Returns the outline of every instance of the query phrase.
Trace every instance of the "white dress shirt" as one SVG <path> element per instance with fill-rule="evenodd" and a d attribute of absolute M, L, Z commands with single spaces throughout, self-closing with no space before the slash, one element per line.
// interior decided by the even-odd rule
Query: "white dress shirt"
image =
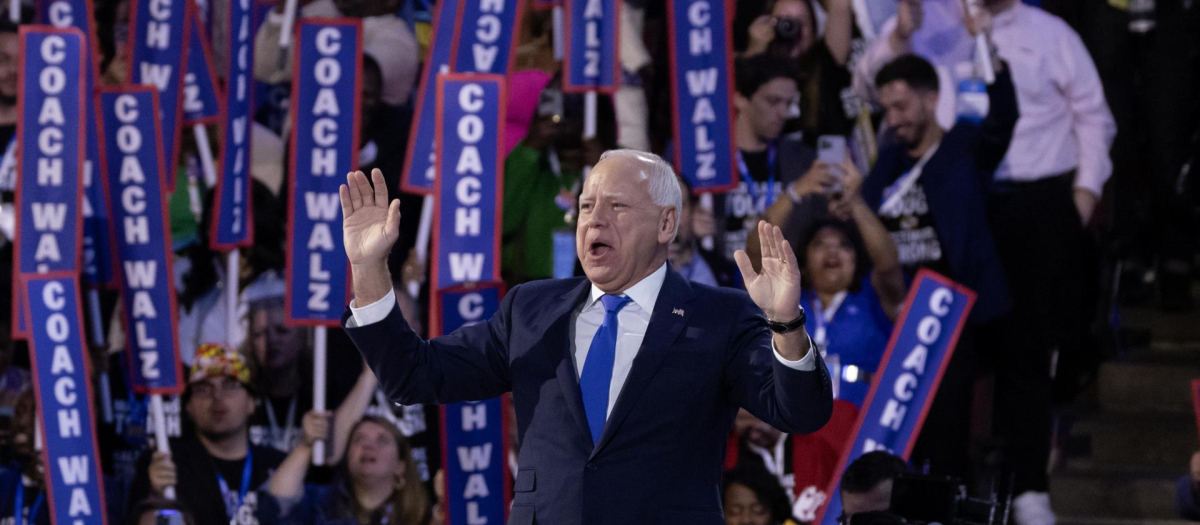
<path fill-rule="evenodd" d="M 995 174 L 995 180 L 1031 181 L 1077 169 L 1075 185 L 1099 195 L 1113 170 L 1109 152 L 1116 134 L 1116 125 L 1107 104 L 1097 70 L 1080 37 L 1062 20 L 1040 9 L 1016 2 L 1013 7 L 993 17 L 992 41 L 1011 72 L 1017 95 L 1020 114 L 1007 155 Z M 878 100 L 873 87 L 875 74 L 887 63 L 901 54 L 887 41 L 896 25 L 892 17 L 855 68 L 856 92 L 873 100 Z M 916 48 L 917 52 L 935 62 L 941 80 L 937 114 L 939 125 L 948 130 L 956 119 L 957 83 L 950 71 L 957 63 L 940 61 Z M 963 47 L 954 43 L 973 39 L 960 24 L 956 31 L 943 30 L 936 36 L 943 45 L 955 49 Z M 915 48 L 919 37 L 927 28 L 922 27 L 913 37 Z"/>
<path fill-rule="evenodd" d="M 618 312 L 618 331 L 607 412 L 610 414 L 632 367 L 648 328 L 654 307 L 666 277 L 667 268 L 665 263 L 658 270 L 629 288 L 624 295 L 632 300 Z M 589 295 L 583 304 L 573 315 L 571 342 L 575 371 L 579 378 L 593 339 L 605 317 L 605 309 L 599 300 L 605 293 L 592 283 Z M 351 327 L 360 327 L 384 320 L 396 303 L 394 292 L 389 291 L 387 296 L 365 307 L 357 307 L 351 303 L 352 319 L 347 324 Z M 776 350 L 772 353 L 784 365 L 797 370 L 812 371 L 816 369 L 813 347 L 804 357 L 796 361 L 785 360 Z"/>

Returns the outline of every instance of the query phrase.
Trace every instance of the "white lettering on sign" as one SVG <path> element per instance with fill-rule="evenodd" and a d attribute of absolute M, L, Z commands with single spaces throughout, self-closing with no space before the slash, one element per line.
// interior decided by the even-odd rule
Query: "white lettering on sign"
<path fill-rule="evenodd" d="M 925 380 L 929 379 L 927 373 L 928 346 L 937 342 L 941 334 L 943 319 L 950 314 L 949 306 L 953 301 L 953 295 L 947 287 L 938 287 L 931 293 L 929 301 L 929 313 L 916 322 L 916 334 L 918 342 L 909 350 L 901 364 L 901 372 L 890 386 L 890 393 L 879 421 L 880 426 L 898 431 L 910 415 L 908 403 L 914 399 L 917 391 Z M 881 448 L 881 444 L 868 440 L 867 446 Z"/>
<path fill-rule="evenodd" d="M 484 443 L 481 445 L 457 447 L 456 453 L 461 471 L 470 474 L 463 489 L 463 499 L 467 500 L 468 518 L 467 522 L 471 524 L 487 524 L 487 516 L 479 516 L 479 505 L 478 498 L 488 497 L 490 492 L 483 472 L 491 465 L 493 443 Z M 487 415 L 487 404 L 475 401 L 461 404 L 462 431 L 469 432 L 486 430 L 488 426 Z M 482 308 L 475 314 L 476 318 L 482 315 Z M 460 313 L 463 313 L 462 301 L 460 299 Z M 463 318 L 469 318 L 465 313 Z"/>
<path fill-rule="evenodd" d="M 68 145 L 64 129 L 67 121 L 60 98 L 67 89 L 67 75 L 62 66 L 67 59 L 66 40 L 60 35 L 48 35 L 41 42 L 37 53 L 46 66 L 37 73 L 37 88 L 44 96 L 37 111 L 36 121 L 39 127 L 34 143 L 36 147 L 34 159 L 28 161 L 36 166 L 35 184 L 42 191 L 61 191 L 64 184 L 64 162 L 62 157 Z M 67 216 L 68 208 L 66 203 L 30 202 L 33 219 L 32 229 L 37 240 L 33 258 L 37 271 L 47 271 L 50 264 L 63 262 L 64 256 L 60 242 L 68 225 Z M 51 6 L 51 17 L 63 18 L 62 8 Z M 70 19 L 69 6 L 65 17 Z"/>
<path fill-rule="evenodd" d="M 311 70 L 311 77 L 319 88 L 310 114 L 317 119 L 312 124 L 312 141 L 317 146 L 311 149 L 310 177 L 331 177 L 338 173 L 338 143 L 343 138 L 337 119 L 342 113 L 338 97 L 339 82 L 353 82 L 353 76 L 345 76 L 336 55 L 342 51 L 343 32 L 334 27 L 325 27 L 318 30 L 315 36 L 315 49 L 319 56 Z M 330 301 L 333 273 L 324 267 L 325 258 L 336 256 L 338 252 L 333 239 L 333 228 L 341 226 L 336 223 L 340 206 L 339 196 L 333 192 L 305 191 L 304 196 L 304 214 L 314 224 L 304 248 L 308 250 L 307 293 L 306 308 L 312 312 L 329 311 L 333 306 Z"/>
<path fill-rule="evenodd" d="M 584 60 L 583 73 L 586 83 L 595 83 L 600 81 L 601 40 L 600 25 L 604 16 L 602 0 L 586 0 L 583 16 L 584 22 L 584 47 L 583 56 Z M 615 20 L 608 23 L 617 23 Z"/>
<path fill-rule="evenodd" d="M 459 107 L 464 113 L 454 125 L 456 137 L 463 145 L 456 160 L 453 172 L 457 179 L 454 183 L 453 215 L 454 235 L 460 237 L 478 237 L 482 232 L 483 216 L 479 206 L 483 197 L 481 193 L 483 186 L 480 176 L 484 175 L 484 168 L 478 145 L 487 131 L 485 121 L 478 113 L 485 109 L 484 90 L 480 84 L 469 83 L 461 87 L 455 99 Z M 448 256 L 452 280 L 456 282 L 477 282 L 482 280 L 486 254 L 482 252 L 465 253 L 451 252 Z"/>
<path fill-rule="evenodd" d="M 73 19 L 72 7 L 70 3 L 65 1 L 52 1 L 48 8 L 48 16 L 50 24 L 55 27 L 70 27 L 73 23 Z"/>
<path fill-rule="evenodd" d="M 694 150 L 692 159 L 696 166 L 694 176 L 700 181 L 711 180 L 717 176 L 716 164 L 716 144 L 713 140 L 715 125 L 725 119 L 718 119 L 710 97 L 716 93 L 719 73 L 715 66 L 701 69 L 687 69 L 683 73 L 688 93 L 695 101 L 690 120 L 692 127 Z M 710 24 L 713 19 L 709 0 L 694 0 L 686 7 L 688 55 L 692 57 L 703 57 L 714 53 L 713 36 Z M 680 119 L 689 117 L 681 115 Z"/>
<path fill-rule="evenodd" d="M 68 291 L 60 281 L 49 281 L 42 289 L 41 302 L 48 312 L 45 321 L 44 329 L 50 340 L 54 345 L 50 368 L 52 397 L 56 405 L 54 418 L 57 423 L 57 432 L 60 438 L 76 438 L 84 436 L 80 407 L 86 401 L 80 397 L 80 389 L 84 386 L 77 384 L 73 374 L 80 369 L 75 362 L 70 350 L 66 343 L 72 337 L 72 325 L 68 315 L 74 313 L 67 311 L 66 295 Z M 60 457 L 59 465 L 67 486 L 87 483 L 90 462 L 76 463 L 72 462 L 64 464 Z"/>
<path fill-rule="evenodd" d="M 476 19 L 475 40 L 471 49 L 475 72 L 491 72 L 500 51 L 500 40 L 503 30 L 503 24 L 500 17 L 505 16 L 506 6 L 505 0 L 469 0 L 473 1 L 479 1 L 480 9 L 480 16 Z"/>
<path fill-rule="evenodd" d="M 146 185 L 149 179 L 138 155 L 154 143 L 147 143 L 137 125 L 141 115 L 138 98 L 129 94 L 121 94 L 113 102 L 114 115 L 119 124 L 114 135 L 117 150 L 122 156 L 116 191 L 119 196 L 118 201 L 123 211 L 124 235 L 121 239 L 127 247 L 147 247 L 151 246 L 150 213 L 162 211 L 150 207 Z M 159 346 L 151 325 L 160 315 L 159 308 L 155 305 L 152 294 L 159 285 L 158 261 L 154 259 L 131 259 L 122 260 L 123 280 L 129 294 L 126 298 L 125 307 L 132 325 L 132 334 L 141 376 L 147 380 L 160 379 L 163 373 L 159 360 Z M 143 250 L 143 257 L 150 255 Z"/>

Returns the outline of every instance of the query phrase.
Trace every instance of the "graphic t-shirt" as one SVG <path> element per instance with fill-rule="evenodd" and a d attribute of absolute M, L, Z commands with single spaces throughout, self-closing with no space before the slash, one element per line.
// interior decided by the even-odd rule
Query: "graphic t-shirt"
<path fill-rule="evenodd" d="M 770 149 L 759 152 L 741 152 L 749 179 L 754 182 L 748 184 L 745 175 L 735 174 L 739 185 L 723 196 L 724 204 L 724 255 L 732 261 L 735 251 L 744 249 L 749 233 L 757 220 L 775 200 L 783 194 L 783 184 L 777 177 L 771 177 L 773 169 Z"/>
<path fill-rule="evenodd" d="M 919 177 L 912 185 L 901 184 L 905 177 L 901 175 L 893 185 L 884 191 L 883 199 L 885 203 L 893 199 L 892 194 L 897 191 L 902 191 L 895 206 L 884 206 L 879 213 L 881 221 L 890 234 L 897 248 L 900 262 L 907 275 L 911 276 L 921 268 L 927 268 L 949 275 L 949 269 L 936 228 L 935 220 L 930 210 L 922 183 Z M 902 165 L 906 174 L 916 165 L 916 160 L 906 157 Z"/>

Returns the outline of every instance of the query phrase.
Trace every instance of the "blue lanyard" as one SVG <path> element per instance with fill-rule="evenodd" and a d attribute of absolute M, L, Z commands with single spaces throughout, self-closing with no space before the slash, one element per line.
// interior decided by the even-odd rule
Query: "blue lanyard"
<path fill-rule="evenodd" d="M 223 498 L 226 504 L 227 513 L 232 520 L 235 517 L 238 509 L 244 502 L 250 487 L 252 471 L 252 448 L 248 448 L 244 462 L 240 490 L 235 504 L 232 509 L 228 506 L 229 501 L 228 496 L 230 492 L 229 486 L 224 478 L 218 469 L 217 477 Z"/>
<path fill-rule="evenodd" d="M 14 515 L 14 525 L 23 525 L 25 520 L 24 507 L 24 485 L 23 481 L 19 479 L 17 485 L 16 493 L 13 507 Z M 35 523 L 38 514 L 43 503 L 45 494 L 39 493 L 30 509 L 28 517 L 31 523 Z"/>
<path fill-rule="evenodd" d="M 771 143 L 768 147 L 768 167 L 767 198 L 766 207 L 772 205 L 775 199 L 775 166 L 777 150 L 775 144 Z M 746 184 L 747 190 L 757 206 L 758 195 L 757 183 L 752 177 L 746 164 L 741 150 L 739 149 L 736 156 L 737 164 L 741 177 Z"/>

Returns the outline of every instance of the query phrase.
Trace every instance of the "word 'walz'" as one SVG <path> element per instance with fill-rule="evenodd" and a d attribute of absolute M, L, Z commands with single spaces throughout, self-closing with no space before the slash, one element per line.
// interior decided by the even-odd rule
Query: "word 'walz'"
<path fill-rule="evenodd" d="M 251 29 L 251 0 L 230 0 L 229 5 L 228 30 L 230 54 L 225 77 L 228 83 L 224 93 L 226 119 L 223 134 L 220 168 L 221 179 L 217 187 L 215 201 L 217 205 L 210 233 L 211 245 L 218 250 L 230 250 L 251 245 L 254 239 L 249 192 L 251 185 L 249 174 L 251 120 L 253 112 L 253 93 L 250 76 L 253 68 L 253 39 Z"/>
<path fill-rule="evenodd" d="M 119 270 L 128 347 L 134 360 L 132 383 L 137 390 L 160 394 L 180 393 L 182 372 L 175 334 L 176 298 L 168 270 L 173 266 L 169 245 L 165 180 L 167 172 L 157 103 L 158 93 L 150 86 L 127 86 L 101 89 L 100 96 L 105 145 L 103 151 L 105 176 L 111 191 L 110 214 L 118 228 L 113 228 L 112 240 Z"/>
<path fill-rule="evenodd" d="M 566 42 L 564 91 L 571 92 L 596 91 L 613 94 L 619 87 L 620 77 L 618 55 L 620 15 L 620 2 L 616 0 L 567 0 L 566 13 L 566 24 L 568 28 Z"/>
<path fill-rule="evenodd" d="M 500 193 L 503 183 L 500 127 L 504 113 L 503 103 L 504 97 L 503 78 L 497 75 L 454 74 L 439 76 L 437 133 L 438 197 L 435 208 L 434 253 L 437 257 L 433 282 L 438 289 L 469 282 L 499 280 L 498 256 L 500 213 Z"/>
<path fill-rule="evenodd" d="M 303 73 L 293 79 L 292 113 L 296 119 L 291 138 L 293 151 L 312 153 L 292 155 L 291 201 L 297 204 L 289 209 L 288 249 L 287 258 L 288 277 L 287 298 L 289 321 L 295 324 L 337 326 L 348 289 L 346 285 L 347 265 L 342 246 L 341 210 L 338 192 L 340 175 L 355 170 L 357 165 L 359 98 L 358 78 L 361 67 L 361 27 L 357 20 L 304 22 L 296 28 L 297 53 L 293 70 Z"/>
<path fill-rule="evenodd" d="M 694 188 L 707 191 L 719 191 L 732 188 L 736 183 L 732 176 L 734 163 L 733 116 L 731 95 L 732 55 L 728 38 L 726 4 L 709 0 L 669 0 L 670 54 L 675 135 L 679 140 L 675 161 L 677 166 L 688 178 Z M 691 133 L 681 128 L 686 124 L 690 125 Z"/>

